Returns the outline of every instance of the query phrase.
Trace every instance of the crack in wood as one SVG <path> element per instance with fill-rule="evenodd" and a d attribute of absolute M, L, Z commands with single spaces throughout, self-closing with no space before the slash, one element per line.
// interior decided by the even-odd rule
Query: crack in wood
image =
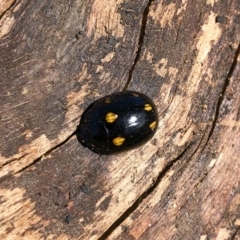
<path fill-rule="evenodd" d="M 240 225 L 239 228 L 238 226 L 232 235 L 230 239 L 230 240 L 239 239 L 234 237 L 237 237 L 237 233 L 238 234 L 240 230 Z"/>
<path fill-rule="evenodd" d="M 203 141 L 205 138 L 205 133 L 204 133 L 201 138 L 199 144 L 198 143 L 195 149 L 185 162 L 183 166 L 181 167 L 184 168 L 189 162 L 189 160 L 193 159 L 193 157 L 198 151 L 200 149 L 199 155 L 203 155 L 202 154 L 205 149 L 206 145 L 204 144 L 203 143 L 203 148 L 199 148 L 202 146 Z M 197 187 L 201 184 L 208 174 L 211 169 L 208 171 L 203 173 L 203 175 L 199 177 L 199 180 L 195 185 L 192 190 L 193 191 L 189 193 L 189 197 L 183 202 L 181 206 L 176 213 L 176 214 L 179 213 L 182 208 L 186 203 L 188 200 L 188 199 Z M 190 143 L 180 155 L 174 160 L 175 162 L 179 160 L 186 152 L 196 141 L 191 143 Z"/>
<path fill-rule="evenodd" d="M 6 13 L 7 12 L 10 10 L 17 1 L 18 0 L 16 0 L 14 1 L 10 4 L 8 8 L 6 8 L 6 10 L 2 12 L 2 14 L 0 16 L 0 22 Z"/>
<path fill-rule="evenodd" d="M 150 7 L 153 1 L 154 0 L 149 0 L 145 9 L 143 13 L 143 17 L 142 17 L 140 33 L 138 44 L 138 47 L 134 61 L 134 62 L 130 70 L 129 71 L 129 76 L 126 84 L 122 91 L 128 90 L 127 89 L 131 81 L 133 72 L 135 69 L 135 67 L 140 57 L 140 55 L 142 48 L 143 43 L 145 35 L 146 27 L 147 23 L 147 19 L 149 14 Z"/>
<path fill-rule="evenodd" d="M 8 161 L 2 164 L 1 167 L 3 167 L 15 161 L 18 161 L 24 158 L 27 154 L 25 154 L 21 155 L 19 158 L 15 158 L 11 159 Z"/>
<path fill-rule="evenodd" d="M 151 187 L 150 187 L 139 196 L 136 200 L 120 217 L 97 239 L 99 240 L 103 240 L 107 239 L 114 230 L 123 223 L 123 221 L 133 213 L 138 207 L 142 202 L 145 199 L 154 191 L 161 181 L 166 174 L 171 170 L 175 163 L 177 163 L 179 159 L 181 159 L 186 153 L 194 143 L 190 143 L 179 155 L 178 157 L 177 157 L 166 165 L 164 169 L 160 172 L 154 183 L 153 183 Z M 187 159 L 190 160 L 192 156 L 193 155 L 194 155 L 196 151 L 194 151 L 194 153 Z M 155 155 L 158 155 L 158 152 L 156 152 Z"/>
<path fill-rule="evenodd" d="M 58 144 L 52 148 L 50 149 L 41 156 L 40 157 L 36 159 L 28 165 L 23 168 L 20 170 L 14 173 L 15 174 L 22 172 L 29 168 L 37 163 L 42 160 L 42 158 L 47 156 L 53 152 L 55 150 L 61 147 L 66 143 L 76 134 L 76 129 L 74 132 L 63 141 Z"/>
<path fill-rule="evenodd" d="M 216 126 L 217 121 L 218 121 L 220 110 L 224 97 L 226 91 L 230 81 L 230 79 L 237 65 L 238 61 L 239 60 L 237 60 L 240 53 L 240 44 L 239 44 L 233 58 L 233 61 L 230 68 L 227 76 L 223 85 L 222 90 L 219 97 L 216 107 L 216 112 L 215 110 L 214 118 L 212 124 L 211 130 L 210 130 L 208 138 L 204 147 L 205 149 L 205 147 L 208 143 L 213 134 L 214 130 Z"/>

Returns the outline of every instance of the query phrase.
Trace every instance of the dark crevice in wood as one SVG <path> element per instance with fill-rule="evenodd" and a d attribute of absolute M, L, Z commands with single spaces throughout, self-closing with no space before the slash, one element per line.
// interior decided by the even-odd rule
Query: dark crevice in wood
<path fill-rule="evenodd" d="M 211 169 L 208 171 L 203 172 L 202 176 L 199 177 L 199 180 L 193 188 L 192 191 L 193 193 L 195 189 L 197 189 L 200 184 L 202 184 L 202 183 L 206 177 L 207 177 L 208 173 Z M 201 143 L 202 143 L 205 138 L 204 139 L 205 134 L 204 133 L 202 138 L 201 138 L 200 142 L 196 148 L 193 152 L 188 158 L 190 160 L 192 160 L 194 155 L 196 154 L 198 150 L 202 145 Z M 187 197 L 185 201 L 184 201 L 179 209 L 176 214 L 183 208 L 181 207 L 184 207 L 188 200 L 188 199 Z M 204 145 L 204 149 L 203 147 L 199 154 L 201 156 L 203 152 L 205 149 L 205 143 Z M 189 161 L 186 161 L 186 162 L 183 167 L 184 168 Z M 189 197 L 191 194 L 190 192 Z"/>
<path fill-rule="evenodd" d="M 31 163 L 23 168 L 17 172 L 15 174 L 25 171 L 27 169 L 40 161 L 41 161 L 41 160 L 43 157 L 44 155 L 45 157 L 50 154 L 55 150 L 59 148 L 69 141 L 76 133 L 76 132 L 75 130 L 72 134 L 63 141 L 52 148 L 50 149 L 40 157 L 36 159 Z"/>
<path fill-rule="evenodd" d="M 237 49 L 233 58 L 233 61 L 228 74 L 226 78 L 221 92 L 218 100 L 214 117 L 211 130 L 210 130 L 208 138 L 205 145 L 205 147 L 208 143 L 213 134 L 214 130 L 216 126 L 217 121 L 218 121 L 220 110 L 225 93 L 230 81 L 230 79 L 235 69 L 238 62 L 238 60 L 237 60 L 240 53 L 240 44 L 239 44 Z"/>
<path fill-rule="evenodd" d="M 2 19 L 6 12 L 10 10 L 16 2 L 18 0 L 16 0 L 3 12 L 0 16 L 0 21 Z"/>
<path fill-rule="evenodd" d="M 149 0 L 149 1 L 143 13 L 143 17 L 142 17 L 140 33 L 138 44 L 138 48 L 137 50 L 135 59 L 133 64 L 130 70 L 129 71 L 129 76 L 126 84 L 122 91 L 126 91 L 131 81 L 133 72 L 138 61 L 139 60 L 142 47 L 145 35 L 146 27 L 147 23 L 147 19 L 149 14 L 150 7 L 153 1 L 154 0 Z"/>
<path fill-rule="evenodd" d="M 182 152 L 179 156 L 172 161 L 168 163 L 162 171 L 161 171 L 156 180 L 151 187 L 149 187 L 146 191 L 142 193 L 140 197 L 136 199 L 136 200 L 119 218 L 103 233 L 104 234 L 97 239 L 99 240 L 103 240 L 107 239 L 107 238 L 121 223 L 135 211 L 142 202 L 145 199 L 154 191 L 159 184 L 163 178 L 171 169 L 178 160 L 182 158 L 194 143 L 190 143 Z M 192 156 L 197 151 L 195 150 L 193 154 L 192 153 L 189 159 L 190 160 Z"/>
<path fill-rule="evenodd" d="M 230 239 L 231 240 L 239 239 L 236 237 L 240 230 L 240 226 L 238 227 L 237 227 Z"/>
<path fill-rule="evenodd" d="M 18 161 L 25 157 L 27 154 L 23 154 L 21 157 L 17 158 L 10 159 L 10 160 L 2 164 L 1 167 L 3 167 L 15 161 Z"/>
<path fill-rule="evenodd" d="M 197 145 L 195 149 L 188 158 L 185 162 L 183 166 L 182 167 L 183 170 L 185 167 L 189 162 L 189 160 L 192 160 L 194 155 L 197 154 L 197 153 L 200 148 L 200 153 L 199 151 L 198 156 L 201 156 L 203 153 L 205 149 L 206 144 L 203 143 L 205 136 L 207 129 L 203 134 L 201 138 L 199 143 Z M 193 191 L 202 183 L 208 174 L 209 171 L 207 171 L 203 173 L 203 175 L 199 177 L 199 179 L 198 183 L 194 186 Z M 180 156 L 176 159 L 179 160 L 186 152 L 187 148 L 189 149 L 192 145 L 194 145 L 196 141 L 194 142 L 192 142 L 185 150 L 181 155 L 181 157 Z M 179 212 L 186 203 L 189 200 L 187 199 L 186 199 L 181 206 L 177 212 Z M 203 146 L 202 148 L 200 147 Z"/>

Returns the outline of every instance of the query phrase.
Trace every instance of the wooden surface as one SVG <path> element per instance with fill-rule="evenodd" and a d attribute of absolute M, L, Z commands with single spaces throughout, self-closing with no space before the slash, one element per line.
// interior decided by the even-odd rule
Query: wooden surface
<path fill-rule="evenodd" d="M 150 239 L 192 239 L 209 240 L 240 239 L 240 26 L 240 0 L 222 1 L 165 1 L 129 0 L 49 1 L 12 1 L 0 0 L 0 161 L 0 239 Z M 160 119 L 158 131 L 152 140 L 138 149 L 110 156 L 100 156 L 81 146 L 74 133 L 79 123 L 81 114 L 88 105 L 96 99 L 124 88 L 143 92 L 153 99 L 159 109 Z"/>

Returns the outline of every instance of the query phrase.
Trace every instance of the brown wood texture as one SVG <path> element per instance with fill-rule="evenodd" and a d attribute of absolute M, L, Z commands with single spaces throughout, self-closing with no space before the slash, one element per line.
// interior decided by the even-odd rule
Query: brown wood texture
<path fill-rule="evenodd" d="M 240 0 L 173 1 L 139 0 L 39 1 L 12 1 L 0 0 L 0 167 L 0 239 L 140 239 L 148 240 L 175 239 L 192 239 L 209 240 L 240 239 L 240 9 Z M 159 111 L 160 121 L 158 131 L 152 140 L 137 149 L 115 155 L 101 156 L 96 154 L 79 144 L 74 133 L 79 123 L 81 114 L 90 103 L 103 96 L 126 88 L 145 93 L 154 100 Z"/>

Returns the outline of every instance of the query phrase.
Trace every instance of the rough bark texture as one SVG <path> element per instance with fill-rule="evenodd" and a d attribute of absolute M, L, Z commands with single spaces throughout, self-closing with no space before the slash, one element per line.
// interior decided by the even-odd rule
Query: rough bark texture
<path fill-rule="evenodd" d="M 202 239 L 240 239 L 240 9 L 240 0 L 219 1 L 215 0 L 199 1 L 190 0 L 182 1 L 135 0 L 43 1 L 14 1 L 0 0 L 0 143 L 0 239 L 154 239 Z M 159 128 L 153 139 L 138 149 L 116 155 L 102 156 L 93 153 L 79 144 L 74 133 L 79 122 L 81 114 L 90 103 L 103 96 L 124 89 L 136 90 L 146 94 L 153 99 L 158 108 L 160 116 Z"/>

